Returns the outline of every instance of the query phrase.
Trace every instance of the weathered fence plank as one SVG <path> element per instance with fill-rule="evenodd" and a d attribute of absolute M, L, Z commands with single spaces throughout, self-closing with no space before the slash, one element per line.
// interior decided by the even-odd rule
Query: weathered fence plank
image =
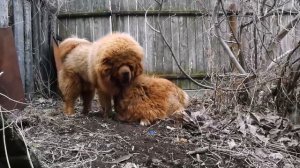
<path fill-rule="evenodd" d="M 18 58 L 19 65 L 21 77 L 23 85 L 24 90 L 25 88 L 25 71 L 24 52 L 24 19 L 23 14 L 24 16 L 23 7 L 23 1 L 21 0 L 14 0 L 13 3 L 14 24 L 14 34 L 15 42 Z"/>
<path fill-rule="evenodd" d="M 110 25 L 110 21 L 109 18 L 104 17 L 100 17 L 98 18 L 94 18 L 94 35 L 93 39 L 96 40 L 111 32 L 111 27 L 107 25 Z"/>
<path fill-rule="evenodd" d="M 163 52 L 164 60 L 163 64 L 164 68 L 163 72 L 160 73 L 164 74 L 173 74 L 173 60 L 171 52 L 167 46 L 166 47 L 166 43 L 163 43 Z M 171 19 L 170 17 L 166 17 L 164 20 L 163 27 L 163 33 L 167 42 L 168 42 L 170 45 L 172 41 L 171 26 Z"/>
<path fill-rule="evenodd" d="M 7 27 L 8 25 L 9 20 L 8 19 L 8 1 L 4 0 L 0 2 L 0 27 L 3 28 Z"/>
<path fill-rule="evenodd" d="M 188 42 L 187 46 L 188 50 L 189 60 L 188 64 L 189 68 L 188 72 L 189 74 L 196 73 L 197 73 L 196 66 L 196 22 L 195 17 L 188 17 L 187 20 L 187 32 L 188 38 L 187 36 Z"/>
<path fill-rule="evenodd" d="M 32 33 L 32 49 L 33 63 L 34 65 L 38 65 L 39 64 L 40 56 L 40 46 L 39 48 L 40 42 L 40 30 L 38 29 L 42 28 L 40 26 L 40 17 L 39 10 L 41 6 L 40 1 L 38 0 L 33 0 L 32 3 L 33 3 L 32 8 L 32 25 L 31 23 L 32 28 L 34 31 L 34 33 Z M 35 66 L 33 68 L 34 79 L 35 79 L 34 83 L 35 87 L 38 87 L 38 82 L 40 78 L 38 73 L 39 69 L 38 66 Z"/>
<path fill-rule="evenodd" d="M 148 72 L 153 72 L 154 70 L 153 63 L 153 59 L 155 55 L 154 56 L 155 48 L 154 44 L 155 38 L 155 32 L 152 28 L 151 26 L 154 26 L 154 17 L 152 16 L 146 17 L 146 22 L 147 22 L 145 34 L 146 34 L 146 45 L 145 54 L 146 60 L 145 58 L 146 66 L 146 70 L 150 71 Z"/>
<path fill-rule="evenodd" d="M 32 19 L 31 12 L 31 4 L 29 1 L 25 0 L 24 2 L 23 0 L 24 6 L 24 52 L 25 70 L 25 89 L 27 93 L 33 93 L 34 91 L 34 87 L 33 66 L 32 45 L 32 36 L 31 17 Z"/>
<path fill-rule="evenodd" d="M 145 17 L 141 16 L 139 16 L 138 18 L 137 16 L 138 22 L 138 39 L 137 39 L 141 46 L 143 47 L 145 53 L 146 44 L 147 46 L 146 39 L 147 39 L 146 34 L 146 30 Z"/>
<path fill-rule="evenodd" d="M 171 43 L 174 54 L 178 62 L 180 63 L 179 50 L 179 46 L 180 48 L 179 43 L 180 40 L 179 35 L 179 26 L 178 19 L 179 21 L 178 17 L 171 17 L 171 27 L 172 41 Z M 173 73 L 180 73 L 180 71 L 176 64 L 173 64 Z"/>
<path fill-rule="evenodd" d="M 164 71 L 164 56 L 165 58 L 164 51 L 164 45 L 163 40 L 160 33 L 158 32 L 156 32 L 155 37 L 156 38 L 154 46 L 155 46 L 155 68 L 155 73 L 162 74 Z M 156 17 L 155 20 L 155 26 L 159 31 L 159 28 L 157 27 L 161 26 L 162 30 L 163 33 L 164 31 L 164 21 L 165 17 Z M 165 34 L 164 32 L 165 36 L 167 36 L 166 33 Z"/>
<path fill-rule="evenodd" d="M 205 52 L 204 54 L 204 44 L 208 44 L 203 40 L 205 40 L 204 37 L 205 39 L 203 28 L 203 21 L 202 16 L 198 16 L 200 17 L 196 17 L 195 22 L 195 64 L 196 68 L 195 71 L 197 73 L 203 72 L 206 70 L 205 65 L 207 64 L 206 59 L 207 55 L 208 56 Z"/>
<path fill-rule="evenodd" d="M 84 20 L 88 19 L 86 18 L 77 18 L 75 22 L 76 30 L 76 36 L 81 37 L 79 38 L 84 38 L 84 37 L 88 39 L 89 41 L 89 37 L 84 35 L 86 34 L 84 33 L 88 30 L 85 30 L 85 24 Z M 88 6 L 88 1 L 76 1 L 78 2 L 74 3 L 74 7 L 71 6 L 71 10 L 70 8 L 69 10 L 73 11 L 81 13 L 80 12 L 88 11 L 86 10 L 89 8 L 85 8 Z"/>
<path fill-rule="evenodd" d="M 58 16 L 62 23 L 67 22 L 67 28 L 68 32 L 74 32 L 88 39 L 95 40 L 112 31 L 119 31 L 128 33 L 138 40 L 145 50 L 145 68 L 146 72 L 151 73 L 180 76 L 181 74 L 169 50 L 163 41 L 158 30 L 158 22 L 162 27 L 162 31 L 166 39 L 170 44 L 177 59 L 186 72 L 193 76 L 213 72 L 218 72 L 222 73 L 229 70 L 229 59 L 226 53 L 217 40 L 213 28 L 213 23 L 211 19 L 212 10 L 217 0 L 166 0 L 162 1 L 152 0 L 98 0 L 94 1 L 90 0 L 84 2 L 85 7 L 78 7 L 78 1 L 66 1 L 64 9 Z M 275 34 L 275 30 L 280 26 L 275 21 L 271 22 L 266 19 L 259 22 L 255 23 L 243 29 L 246 33 L 241 39 L 241 43 L 246 52 L 245 59 L 254 59 L 254 39 L 253 35 L 254 25 L 258 27 L 256 39 L 258 44 L 257 55 L 262 55 L 266 53 L 266 49 L 262 45 L 262 43 L 270 42 L 270 36 Z M 224 1 L 224 8 L 227 9 L 231 3 L 235 3 L 241 13 L 238 19 L 239 24 L 252 20 L 253 14 L 261 12 L 258 10 L 252 10 L 243 6 L 247 5 L 260 4 L 259 2 L 247 2 L 236 0 Z M 230 33 L 227 20 L 220 9 L 222 38 L 227 42 L 229 38 Z M 279 54 L 288 48 L 288 41 L 295 39 L 288 36 L 281 42 L 282 44 L 277 54 Z M 198 88 L 197 86 L 183 82 L 179 82 L 181 79 L 177 82 L 184 87 L 193 88 Z M 284 16 L 290 11 L 293 16 L 297 13 L 289 8 L 284 8 Z M 277 22 L 283 24 L 283 19 L 276 18 Z M 64 38 L 70 33 L 62 33 Z M 272 31 L 266 32 L 271 29 L 270 24 L 274 27 Z M 147 19 L 145 19 L 145 11 L 147 11 Z M 291 32 L 291 37 L 296 33 Z M 291 4 L 284 6 L 291 7 Z M 279 15 L 274 12 L 274 16 Z M 84 27 L 79 25 L 84 23 Z M 90 4 L 92 9 L 88 8 Z"/>
<path fill-rule="evenodd" d="M 185 71 L 188 72 L 189 68 L 189 64 L 188 45 L 187 26 L 187 18 L 185 17 L 179 17 L 179 23 L 178 21 L 179 27 L 179 56 L 180 64 Z"/>

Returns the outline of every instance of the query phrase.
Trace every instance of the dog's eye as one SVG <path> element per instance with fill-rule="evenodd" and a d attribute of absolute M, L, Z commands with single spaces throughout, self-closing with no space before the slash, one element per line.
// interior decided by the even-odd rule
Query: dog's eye
<path fill-rule="evenodd" d="M 132 65 L 129 65 L 130 70 L 132 71 L 134 69 Z"/>
<path fill-rule="evenodd" d="M 111 70 L 109 69 L 105 69 L 103 72 L 103 73 L 105 76 L 109 76 L 111 74 Z"/>

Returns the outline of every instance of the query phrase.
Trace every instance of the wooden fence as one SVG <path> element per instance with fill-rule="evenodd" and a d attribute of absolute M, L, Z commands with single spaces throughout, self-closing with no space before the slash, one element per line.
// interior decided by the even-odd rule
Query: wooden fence
<path fill-rule="evenodd" d="M 196 78 L 212 72 L 221 73 L 228 71 L 229 67 L 229 60 L 222 47 L 215 37 L 211 17 L 215 0 L 164 0 L 162 6 L 158 5 L 160 1 L 150 0 L 61 0 L 59 3 L 58 26 L 57 32 L 64 38 L 74 35 L 94 41 L 106 34 L 115 31 L 127 32 L 136 38 L 143 47 L 145 51 L 145 66 L 148 73 L 162 74 L 178 82 L 176 83 L 185 89 L 193 89 L 198 88 L 183 78 L 171 55 L 170 51 L 164 42 L 158 30 L 160 24 L 163 32 L 166 39 L 170 44 L 180 64 L 187 73 Z M 298 13 L 292 10 L 295 5 L 293 0 L 284 4 L 285 10 L 279 15 L 275 13 L 258 24 L 253 24 L 245 28 L 243 34 L 242 43 L 247 54 L 247 60 L 253 60 L 255 54 L 261 56 L 260 60 L 264 60 L 265 50 L 262 45 L 270 43 L 274 37 L 274 35 Z M 277 50 L 275 55 L 278 56 L 292 48 L 299 38 L 300 34 L 299 24 L 280 42 L 280 46 Z M 245 23 L 253 19 L 253 14 L 259 10 L 247 8 L 241 3 L 247 3 L 236 0 L 227 0 L 224 5 L 226 9 L 233 2 L 240 8 L 244 7 L 238 17 L 238 23 Z M 220 27 L 225 40 L 229 40 L 230 33 L 227 21 L 223 21 Z M 261 36 L 256 38 L 253 34 L 254 26 L 257 26 L 261 32 L 255 33 Z M 249 63 L 247 68 L 254 68 Z M 225 20 L 224 16 L 220 15 L 221 19 Z M 254 47 L 257 42 L 259 47 Z"/>
<path fill-rule="evenodd" d="M 36 92 L 47 92 L 47 94 L 51 92 L 51 88 L 55 88 L 56 74 L 56 70 L 55 70 L 53 57 L 50 40 L 53 33 L 56 29 L 56 10 L 57 8 L 56 3 L 51 3 L 51 1 L 37 0 L 11 0 L 8 5 L 9 11 L 9 25 L 13 27 L 16 48 L 18 57 L 21 76 L 26 93 L 30 94 Z"/>
<path fill-rule="evenodd" d="M 128 32 L 138 40 L 145 50 L 145 67 L 147 72 L 163 75 L 173 80 L 184 89 L 194 89 L 198 88 L 183 77 L 172 57 L 169 49 L 158 32 L 160 24 L 163 33 L 184 70 L 193 77 L 201 78 L 206 74 L 227 72 L 229 68 L 229 59 L 216 38 L 213 29 L 212 12 L 216 0 L 97 0 L 9 0 L 9 25 L 13 26 L 17 51 L 23 84 L 27 94 L 36 91 L 41 91 L 50 93 L 52 89 L 56 87 L 56 74 L 51 45 L 51 36 L 57 33 L 64 38 L 75 35 L 94 41 L 106 34 L 115 31 Z M 278 0 L 278 10 L 272 15 L 255 24 L 250 24 L 244 28 L 241 40 L 248 70 L 261 68 L 273 59 L 266 57 L 266 46 L 272 42 L 278 32 L 298 14 L 299 4 L 293 0 Z M 238 21 L 239 25 L 244 24 L 252 20 L 255 13 L 260 13 L 260 1 L 225 0 L 223 5 L 226 10 L 230 4 L 234 3 L 239 7 Z M 278 57 L 293 47 L 300 40 L 300 24 L 296 24 L 292 30 L 287 34 L 277 47 L 274 56 Z M 228 43 L 230 32 L 225 17 L 220 11 L 220 17 L 222 21 L 220 26 L 223 37 Z M 258 68 L 253 64 L 254 60 L 258 60 Z"/>

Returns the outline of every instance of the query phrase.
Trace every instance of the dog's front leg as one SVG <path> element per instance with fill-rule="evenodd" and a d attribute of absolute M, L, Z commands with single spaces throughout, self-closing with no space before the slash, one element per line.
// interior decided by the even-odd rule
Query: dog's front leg
<path fill-rule="evenodd" d="M 103 108 L 104 114 L 103 112 L 103 117 L 106 118 L 112 113 L 112 108 L 111 99 L 112 99 L 110 95 L 103 93 L 105 92 L 98 91 L 98 95 L 101 107 Z"/>

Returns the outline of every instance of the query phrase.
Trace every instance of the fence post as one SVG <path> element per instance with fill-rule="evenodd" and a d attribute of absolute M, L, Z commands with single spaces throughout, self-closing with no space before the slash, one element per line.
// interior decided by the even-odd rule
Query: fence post
<path fill-rule="evenodd" d="M 25 73 L 25 89 L 26 93 L 30 94 L 34 92 L 34 87 L 33 68 L 33 64 L 32 45 L 32 32 L 31 19 L 32 21 L 31 12 L 31 2 L 27 0 L 25 0 L 23 1 L 24 7 L 24 53 Z"/>
<path fill-rule="evenodd" d="M 1 0 L 0 3 L 0 28 L 4 28 L 8 27 L 8 4 L 7 0 Z"/>
<path fill-rule="evenodd" d="M 25 88 L 25 74 L 24 55 L 24 18 L 23 13 L 24 15 L 23 8 L 23 0 L 13 0 L 13 6 L 14 24 L 14 36 L 17 53 L 19 65 L 20 72 L 23 86 L 24 90 Z"/>
<path fill-rule="evenodd" d="M 117 18 L 116 14 L 112 14 L 111 17 L 111 21 L 110 19 L 111 23 L 111 27 L 112 25 L 111 30 L 113 32 L 114 32 L 118 30 L 117 22 Z M 110 4 L 110 8 L 112 13 L 115 11 L 117 11 L 117 5 L 118 1 L 114 0 L 112 0 Z"/>

